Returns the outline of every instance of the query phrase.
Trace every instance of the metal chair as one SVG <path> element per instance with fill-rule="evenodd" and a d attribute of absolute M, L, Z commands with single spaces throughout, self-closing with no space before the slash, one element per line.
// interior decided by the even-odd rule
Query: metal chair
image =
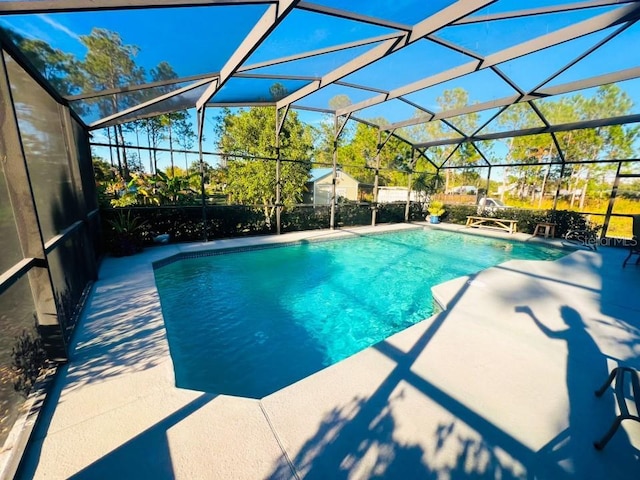
<path fill-rule="evenodd" d="M 614 391 L 615 397 L 620 413 L 616 418 L 607 433 L 598 441 L 594 442 L 594 447 L 598 450 L 602 450 L 613 436 L 623 420 L 634 420 L 640 422 L 640 384 L 638 371 L 628 367 L 617 367 L 613 369 L 604 385 L 594 393 L 597 397 L 601 397 L 615 377 L 615 386 Z M 625 373 L 629 373 L 631 382 L 631 394 L 636 410 L 636 415 L 630 413 L 627 403 L 624 390 L 625 378 Z"/>
<path fill-rule="evenodd" d="M 633 255 L 638 255 L 638 258 L 635 263 L 637 266 L 640 262 L 640 215 L 632 215 L 633 223 L 633 237 L 630 243 L 630 248 L 628 256 L 625 259 L 622 266 L 624 268 L 629 260 Z"/>

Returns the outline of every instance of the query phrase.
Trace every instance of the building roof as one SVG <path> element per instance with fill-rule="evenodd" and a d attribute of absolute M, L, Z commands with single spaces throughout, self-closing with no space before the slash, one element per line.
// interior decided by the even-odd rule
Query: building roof
<path fill-rule="evenodd" d="M 323 178 L 332 173 L 332 168 L 313 168 L 315 169 L 311 169 L 310 173 L 311 177 L 309 181 L 310 182 L 315 182 Z"/>

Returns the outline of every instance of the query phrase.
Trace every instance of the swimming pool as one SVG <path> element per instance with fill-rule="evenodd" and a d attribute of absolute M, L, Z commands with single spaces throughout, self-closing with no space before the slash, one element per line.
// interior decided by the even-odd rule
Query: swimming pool
<path fill-rule="evenodd" d="M 432 286 L 457 277 L 470 274 L 511 259 L 553 260 L 565 255 L 566 251 L 542 246 L 434 230 L 419 229 L 333 241 L 302 243 L 296 245 L 185 259 L 157 268 L 155 274 L 175 372 L 177 386 L 204 391 L 260 398 L 343 359 L 430 316 L 433 311 Z"/>

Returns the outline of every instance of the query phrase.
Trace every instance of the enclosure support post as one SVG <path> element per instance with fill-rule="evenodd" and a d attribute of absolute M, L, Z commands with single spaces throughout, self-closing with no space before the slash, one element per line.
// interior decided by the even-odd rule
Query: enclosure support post
<path fill-rule="evenodd" d="M 203 240 L 205 243 L 208 239 L 207 223 L 206 202 L 205 176 L 205 172 L 203 156 L 203 133 L 205 117 L 205 106 L 197 111 L 198 147 L 201 184 L 201 200 L 202 210 L 203 232 Z"/>
<path fill-rule="evenodd" d="M 338 119 L 337 115 L 334 115 L 334 139 L 333 144 L 332 167 L 332 186 L 330 202 L 330 230 L 335 230 L 336 199 L 337 161 L 337 153 L 339 133 L 339 126 Z"/>
<path fill-rule="evenodd" d="M 336 137 L 333 143 L 332 175 L 332 186 L 330 202 L 330 229 L 333 230 L 335 229 L 336 200 L 336 192 L 337 170 L 337 146 L 338 142 Z M 337 127 L 337 117 L 335 117 L 336 121 L 336 129 Z"/>
<path fill-rule="evenodd" d="M 376 225 L 378 205 L 378 198 L 379 176 L 380 161 L 381 141 L 381 131 L 382 130 L 378 129 L 377 141 L 376 158 L 376 162 L 374 182 L 373 195 L 373 200 L 371 221 L 371 225 L 374 226 Z"/>
<path fill-rule="evenodd" d="M 281 233 L 281 184 L 280 186 L 281 178 L 281 169 L 280 148 L 276 147 L 277 158 L 276 163 L 276 195 L 275 202 L 276 224 L 276 232 L 279 236 Z"/>
<path fill-rule="evenodd" d="M 118 172 L 123 179 L 125 177 L 122 164 L 121 157 L 119 139 L 117 132 L 116 126 L 113 126 L 113 128 L 115 144 L 116 155 L 118 167 Z"/>
<path fill-rule="evenodd" d="M 32 260 L 33 266 L 27 271 L 37 317 L 38 329 L 43 339 L 48 356 L 51 360 L 61 360 L 67 357 L 60 316 L 55 298 L 55 292 L 49 268 L 32 185 L 18 125 L 9 79 L 3 56 L 0 54 L 0 99 L 0 116 L 3 120 L 0 124 L 0 162 L 2 160 L 7 190 L 13 210 L 15 222 L 24 260 Z"/>
<path fill-rule="evenodd" d="M 411 170 L 408 174 L 408 186 L 407 199 L 405 209 L 404 221 L 409 223 L 410 209 L 411 196 L 412 182 L 412 172 Z"/>
<path fill-rule="evenodd" d="M 552 132 L 550 135 L 558 153 L 558 156 L 562 162 L 561 167 L 559 178 L 553 202 L 552 210 L 555 211 L 557 207 L 557 203 L 561 185 L 564 175 L 566 162 L 566 158 L 559 142 L 556 135 Z M 549 175 L 551 170 L 551 165 L 549 165 Z M 544 190 L 542 193 L 544 194 Z"/>
<path fill-rule="evenodd" d="M 492 170 L 492 167 L 490 166 L 489 165 L 488 170 L 486 186 L 486 191 L 484 197 L 489 197 L 490 191 L 490 182 Z M 476 201 L 477 204 L 479 202 L 479 198 L 477 198 Z"/>
<path fill-rule="evenodd" d="M 622 165 L 622 162 L 619 162 L 617 167 L 616 174 L 612 188 L 609 203 L 607 209 L 603 227 L 600 233 L 599 237 L 600 239 L 605 238 L 614 205 L 618 190 L 619 186 L 620 177 L 620 173 Z"/>
<path fill-rule="evenodd" d="M 86 196 L 82 183 L 82 174 L 80 168 L 81 153 L 78 149 L 76 143 L 73 122 L 69 107 L 60 106 L 61 117 L 66 135 L 65 140 L 67 144 L 68 160 L 72 176 L 76 199 L 76 203 L 79 207 L 79 213 L 84 226 L 83 229 L 83 234 L 89 236 L 89 221 Z M 83 253 L 86 265 L 92 280 L 98 279 L 98 267 L 94 254 L 83 248 Z M 87 143 L 86 148 L 90 149 Z M 90 152 L 86 152 L 90 157 Z"/>
<path fill-rule="evenodd" d="M 371 225 L 374 226 L 376 225 L 377 212 L 378 208 L 378 192 L 379 180 L 380 158 L 380 153 L 382 149 L 390 139 L 394 132 L 394 130 L 389 131 L 384 141 L 382 141 L 381 136 L 382 129 L 378 127 L 377 145 L 376 152 L 376 159 L 375 174 L 373 195 L 374 195 L 373 203 L 372 208 L 372 221 Z"/>
<path fill-rule="evenodd" d="M 289 104 L 283 108 L 283 112 L 276 107 L 276 113 L 275 117 L 276 121 L 275 128 L 275 139 L 276 161 L 276 183 L 275 202 L 276 224 L 276 232 L 279 236 L 281 233 L 281 219 L 282 205 L 283 207 L 281 196 L 282 187 L 281 174 L 281 163 L 280 140 L 280 136 L 289 108 Z"/>
<path fill-rule="evenodd" d="M 412 179 L 413 171 L 415 167 L 415 163 L 417 162 L 417 158 L 415 155 L 415 150 L 412 146 L 411 153 L 411 159 L 409 165 L 408 182 L 407 203 L 406 201 L 404 220 L 405 222 L 409 222 L 410 212 L 411 195 L 412 189 Z"/>
<path fill-rule="evenodd" d="M 338 120 L 338 116 L 334 114 L 334 130 L 333 153 L 332 170 L 333 168 L 332 179 L 332 192 L 330 202 L 331 202 L 330 219 L 330 229 L 335 230 L 335 217 L 337 205 L 336 189 L 337 177 L 337 165 L 338 143 L 339 138 L 350 117 L 350 113 L 346 115 L 342 124 Z M 314 198 L 314 204 L 315 202 L 315 196 Z"/>
<path fill-rule="evenodd" d="M 109 145 L 110 163 L 112 168 L 114 168 L 114 162 L 112 146 L 111 132 L 110 128 L 106 128 L 107 134 L 107 136 Z M 151 170 L 151 173 L 153 173 L 153 170 Z"/>
<path fill-rule="evenodd" d="M 563 177 L 564 177 L 565 168 L 565 164 L 564 161 L 561 165 L 560 173 L 558 182 L 554 197 L 552 210 L 555 211 L 557 207 L 558 198 L 560 191 L 561 186 Z"/>

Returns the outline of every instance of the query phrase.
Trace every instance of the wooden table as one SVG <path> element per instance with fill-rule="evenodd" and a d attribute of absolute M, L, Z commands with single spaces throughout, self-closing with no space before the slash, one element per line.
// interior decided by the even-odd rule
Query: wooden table
<path fill-rule="evenodd" d="M 511 234 L 517 232 L 517 220 L 495 218 L 492 217 L 467 216 L 467 220 L 466 227 L 495 229 L 494 230 L 506 231 Z"/>

